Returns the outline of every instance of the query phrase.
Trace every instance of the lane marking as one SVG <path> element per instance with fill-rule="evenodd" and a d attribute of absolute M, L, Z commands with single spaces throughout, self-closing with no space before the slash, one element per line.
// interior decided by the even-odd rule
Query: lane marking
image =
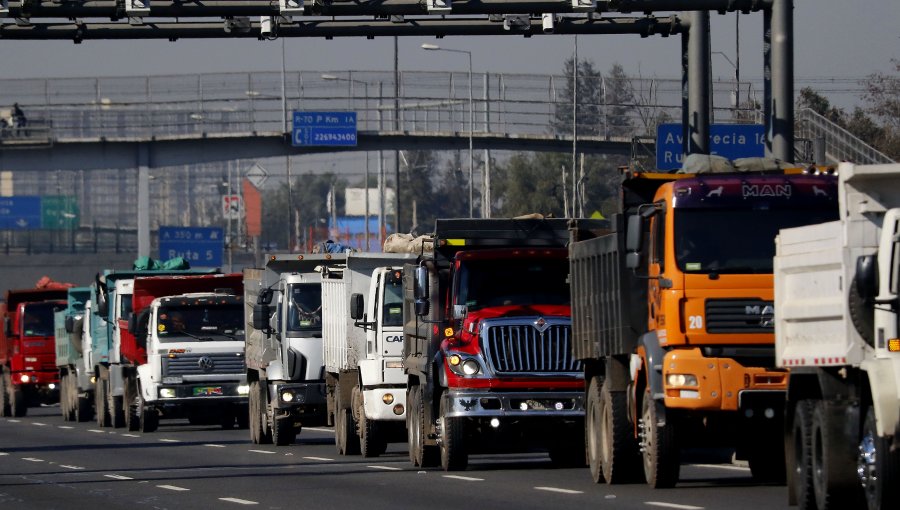
<path fill-rule="evenodd" d="M 133 434 L 122 434 L 123 437 L 128 437 L 137 438 L 141 437 L 141 436 Z"/>
<path fill-rule="evenodd" d="M 8 421 L 12 423 L 19 423 L 22 421 L 15 419 L 9 419 Z"/>
<path fill-rule="evenodd" d="M 655 506 L 669 508 L 684 510 L 704 510 L 705 507 L 672 503 L 651 501 L 646 501 L 645 504 L 651 506 Z"/>
<path fill-rule="evenodd" d="M 179 443 L 182 441 L 180 440 L 174 439 L 170 439 L 162 438 L 164 439 L 159 439 L 160 442 L 175 443 Z"/>
<path fill-rule="evenodd" d="M 262 450 L 252 449 L 247 451 L 249 451 L 250 452 L 268 454 L 274 454 L 277 452 Z"/>
<path fill-rule="evenodd" d="M 105 433 L 105 431 L 96 429 L 88 429 L 88 432 L 99 433 Z"/>
<path fill-rule="evenodd" d="M 582 494 L 584 491 L 580 491 L 560 488 L 550 487 L 534 487 L 535 489 L 544 491 L 560 493 L 569 494 Z"/>
<path fill-rule="evenodd" d="M 188 491 L 191 489 L 170 485 L 157 485 L 158 488 L 175 491 Z"/>
<path fill-rule="evenodd" d="M 63 426 L 58 426 L 59 429 L 72 429 L 75 427 L 69 426 L 61 425 Z"/>
<path fill-rule="evenodd" d="M 31 423 L 35 426 L 47 426 L 47 424 L 39 422 L 33 422 Z"/>
<path fill-rule="evenodd" d="M 215 444 L 204 444 L 204 446 L 211 447 L 221 448 L 225 448 L 225 445 Z"/>
<path fill-rule="evenodd" d="M 0 452 L 0 456 L 7 456 L 10 454 L 5 452 Z"/>
<path fill-rule="evenodd" d="M 84 467 L 69 465 L 60 465 L 60 467 L 75 470 L 81 470 L 85 469 Z"/>
<path fill-rule="evenodd" d="M 390 466 L 370 465 L 369 464 L 368 468 L 384 470 L 393 471 L 402 471 L 402 468 L 394 467 Z"/>
<path fill-rule="evenodd" d="M 738 471 L 750 471 L 749 467 L 740 466 L 723 464 L 724 465 L 716 464 L 692 464 L 696 467 L 718 469 L 722 469 Z"/>
<path fill-rule="evenodd" d="M 326 428 L 310 427 L 304 427 L 304 430 L 311 431 L 325 432 L 330 433 L 334 433 L 333 429 Z"/>
<path fill-rule="evenodd" d="M 111 474 L 107 474 L 103 476 L 110 478 L 118 480 L 133 480 L 133 478 L 127 476 L 121 475 Z"/>
<path fill-rule="evenodd" d="M 244 505 L 258 505 L 259 503 L 255 501 L 246 500 L 237 498 L 233 498 L 227 497 L 229 498 L 218 498 L 219 500 Z"/>
<path fill-rule="evenodd" d="M 44 462 L 44 460 L 42 459 L 27 457 L 25 458 L 23 458 L 21 459 L 27 461 L 32 462 Z"/>
<path fill-rule="evenodd" d="M 441 475 L 445 478 L 455 479 L 459 480 L 468 481 L 484 481 L 484 479 L 482 478 L 470 477 L 458 475 Z"/>
<path fill-rule="evenodd" d="M 303 457 L 303 458 L 308 460 L 323 461 L 333 461 L 335 460 L 331 458 L 317 457 Z"/>

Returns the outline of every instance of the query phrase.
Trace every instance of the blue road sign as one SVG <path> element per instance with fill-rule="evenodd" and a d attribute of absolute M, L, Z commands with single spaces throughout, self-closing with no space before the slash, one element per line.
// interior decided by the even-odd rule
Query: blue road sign
<path fill-rule="evenodd" d="M 293 117 L 292 146 L 357 146 L 357 112 L 328 112 L 314 111 L 302 112 L 294 111 Z"/>
<path fill-rule="evenodd" d="M 38 196 L 14 196 L 10 197 L 0 197 L 0 229 L 5 230 L 25 230 L 40 229 L 42 225 L 42 211 L 41 198 Z"/>
<path fill-rule="evenodd" d="M 732 159 L 748 157 L 764 157 L 764 126 L 755 124 L 712 124 L 710 128 L 710 153 Z M 657 154 L 657 170 L 669 170 L 681 168 L 683 160 L 683 137 L 681 124 L 662 124 L 658 126 L 656 146 Z"/>
<path fill-rule="evenodd" d="M 192 267 L 222 267 L 224 244 L 224 232 L 222 228 L 216 227 L 181 227 L 159 226 L 159 251 L 160 259 L 170 259 L 176 257 L 182 257 L 190 263 Z"/>

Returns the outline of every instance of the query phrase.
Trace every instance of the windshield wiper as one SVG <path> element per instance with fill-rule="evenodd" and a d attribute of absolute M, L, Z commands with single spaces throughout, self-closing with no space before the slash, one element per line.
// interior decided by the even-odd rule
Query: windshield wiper
<path fill-rule="evenodd" d="M 200 336 L 183 330 L 177 330 L 179 331 L 174 331 L 174 333 L 180 333 L 186 335 L 195 339 L 202 342 L 209 341 L 213 341 L 213 338 L 209 337 Z"/>

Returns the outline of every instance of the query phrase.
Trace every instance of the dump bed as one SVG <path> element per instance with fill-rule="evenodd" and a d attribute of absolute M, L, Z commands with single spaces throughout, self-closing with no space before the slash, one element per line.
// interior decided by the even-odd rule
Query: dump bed
<path fill-rule="evenodd" d="M 776 240 L 776 255 L 774 261 L 776 361 L 782 367 L 858 365 L 863 359 L 865 342 L 851 320 L 849 305 L 858 257 L 876 253 L 884 214 L 888 209 L 900 207 L 900 165 L 874 165 L 858 166 L 844 163 L 839 166 L 839 196 L 841 221 L 781 230 Z"/>
<path fill-rule="evenodd" d="M 615 221 L 618 231 L 592 239 L 571 243 L 569 247 L 571 309 L 573 344 L 573 355 L 580 360 L 597 359 L 603 356 L 633 353 L 640 332 L 646 329 L 646 280 L 635 279 L 633 271 L 625 267 L 624 233 L 623 217 L 617 214 Z"/>
<path fill-rule="evenodd" d="M 417 260 L 415 254 L 375 253 L 352 253 L 347 255 L 346 264 L 343 268 L 329 271 L 323 275 L 322 286 L 322 309 L 324 356 L 326 371 L 333 373 L 357 369 L 359 359 L 364 359 L 366 355 L 366 330 L 353 325 L 354 321 L 350 316 L 350 298 L 353 293 L 363 294 L 365 300 L 369 301 L 369 289 L 373 272 L 378 267 L 388 267 L 400 268 L 403 264 Z M 376 321 L 376 317 L 367 317 L 367 321 Z"/>

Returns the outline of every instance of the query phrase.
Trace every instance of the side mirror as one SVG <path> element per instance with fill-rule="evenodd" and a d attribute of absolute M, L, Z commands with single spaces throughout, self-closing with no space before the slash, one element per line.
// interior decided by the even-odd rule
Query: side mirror
<path fill-rule="evenodd" d="M 128 331 L 137 338 L 138 332 L 138 324 L 137 317 L 133 313 L 128 319 Z"/>
<path fill-rule="evenodd" d="M 630 252 L 626 254 L 625 260 L 625 264 L 626 268 L 635 270 L 640 267 L 640 252 Z"/>
<path fill-rule="evenodd" d="M 70 334 L 74 332 L 75 330 L 75 317 L 73 316 L 66 316 L 65 319 L 65 331 Z"/>
<path fill-rule="evenodd" d="M 857 258 L 856 269 L 856 290 L 860 298 L 865 302 L 869 303 L 873 302 L 878 292 L 877 285 L 877 260 L 875 255 L 865 255 Z"/>
<path fill-rule="evenodd" d="M 259 293 L 257 301 L 258 304 L 265 304 L 267 305 L 271 303 L 273 297 L 273 293 L 272 289 L 264 289 Z"/>
<path fill-rule="evenodd" d="M 643 217 L 639 214 L 635 214 L 628 217 L 627 222 L 626 245 L 626 250 L 629 252 L 640 253 L 642 247 L 643 229 Z"/>
<path fill-rule="evenodd" d="M 138 346 L 146 349 L 147 344 L 148 328 L 151 310 L 148 308 L 137 314 L 132 313 L 129 318 L 129 329 L 135 337 L 136 342 Z"/>
<path fill-rule="evenodd" d="M 362 294 L 358 293 L 353 293 L 350 298 L 350 314 L 352 319 L 357 320 L 362 319 L 364 314 L 364 299 Z"/>
<path fill-rule="evenodd" d="M 428 269 L 424 266 L 419 266 L 415 269 L 414 278 L 415 315 L 422 316 L 428 315 L 430 309 L 429 294 L 429 274 Z"/>
<path fill-rule="evenodd" d="M 467 315 L 467 305 L 453 305 L 453 319 L 464 319 Z"/>
<path fill-rule="evenodd" d="M 269 328 L 269 318 L 271 314 L 271 307 L 267 304 L 257 304 L 253 306 L 252 324 L 251 324 L 254 329 L 262 331 L 267 331 Z"/>

